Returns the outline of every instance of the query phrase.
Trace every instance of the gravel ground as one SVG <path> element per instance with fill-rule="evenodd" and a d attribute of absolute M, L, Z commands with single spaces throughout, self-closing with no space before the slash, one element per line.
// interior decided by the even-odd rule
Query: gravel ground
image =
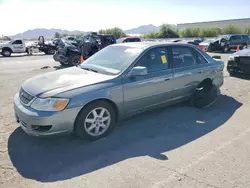
<path fill-rule="evenodd" d="M 6 188 L 11 187 L 19 188 L 50 187 L 85 187 L 99 187 L 104 188 L 117 187 L 146 187 L 189 188 L 218 187 L 229 188 L 233 187 L 250 188 L 250 144 L 249 140 L 250 134 L 249 124 L 250 120 L 249 112 L 250 102 L 250 86 L 248 80 L 241 78 L 232 78 L 225 72 L 225 82 L 222 88 L 222 94 L 215 104 L 206 109 L 197 109 L 181 105 L 158 110 L 153 113 L 141 115 L 140 117 L 124 122 L 109 136 L 93 143 L 87 143 L 72 136 L 67 137 L 39 138 L 27 136 L 18 126 L 14 120 L 12 98 L 25 80 L 35 75 L 60 69 L 59 64 L 53 61 L 51 56 L 38 55 L 26 57 L 17 56 L 9 58 L 0 57 L 0 107 L 0 187 Z M 222 54 L 223 60 L 227 60 L 228 54 Z M 45 66 L 49 67 L 40 69 Z"/>

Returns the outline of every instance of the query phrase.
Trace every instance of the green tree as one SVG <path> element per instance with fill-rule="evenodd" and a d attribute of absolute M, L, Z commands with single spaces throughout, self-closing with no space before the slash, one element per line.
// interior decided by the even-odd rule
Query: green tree
<path fill-rule="evenodd" d="M 59 32 L 55 32 L 55 33 L 54 37 L 57 38 L 62 38 L 62 36 Z"/>
<path fill-rule="evenodd" d="M 243 33 L 241 29 L 232 25 L 230 25 L 224 28 L 223 29 L 223 34 L 239 34 Z"/>
<path fill-rule="evenodd" d="M 250 26 L 249 26 L 244 29 L 244 33 L 250 35 Z"/>
<path fill-rule="evenodd" d="M 115 36 L 116 38 L 117 39 L 123 37 L 127 36 L 126 35 L 123 31 L 123 30 L 117 27 L 113 27 L 115 28 L 103 29 L 99 30 L 99 33 L 102 34 L 111 34 Z"/>
<path fill-rule="evenodd" d="M 181 37 L 189 38 L 194 37 L 197 37 L 197 35 L 195 36 L 193 30 L 195 29 L 191 28 L 187 28 L 183 29 L 180 33 Z"/>
<path fill-rule="evenodd" d="M 161 28 L 157 35 L 158 35 L 159 38 L 179 38 L 179 35 L 177 29 L 176 29 L 173 27 L 167 24 L 163 24 L 161 27 Z"/>
<path fill-rule="evenodd" d="M 212 28 L 203 28 L 200 30 L 199 37 L 216 37 L 216 36 L 221 34 L 222 33 L 220 28 L 214 27 Z"/>

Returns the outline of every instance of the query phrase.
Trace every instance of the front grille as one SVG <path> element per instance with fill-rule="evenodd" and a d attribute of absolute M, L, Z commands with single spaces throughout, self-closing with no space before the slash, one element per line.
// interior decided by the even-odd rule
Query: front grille
<path fill-rule="evenodd" d="M 21 88 L 19 93 L 19 97 L 21 101 L 25 104 L 28 104 L 34 97 L 29 94 Z"/>

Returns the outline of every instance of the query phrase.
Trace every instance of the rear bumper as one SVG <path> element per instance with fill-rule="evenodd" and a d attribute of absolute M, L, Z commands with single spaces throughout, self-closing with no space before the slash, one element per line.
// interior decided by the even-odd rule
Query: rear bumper
<path fill-rule="evenodd" d="M 73 132 L 74 128 L 74 123 L 78 113 L 80 110 L 80 108 L 76 108 L 66 109 L 60 112 L 44 112 L 38 111 L 33 109 L 28 106 L 23 105 L 20 101 L 18 94 L 16 94 L 14 98 L 14 109 L 15 115 L 17 122 L 19 122 L 20 126 L 28 135 L 37 136 L 46 136 Z"/>

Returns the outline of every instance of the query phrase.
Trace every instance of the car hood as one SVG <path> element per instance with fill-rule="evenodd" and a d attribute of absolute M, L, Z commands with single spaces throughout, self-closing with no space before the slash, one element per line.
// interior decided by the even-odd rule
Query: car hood
<path fill-rule="evenodd" d="M 233 55 L 232 53 L 232 56 L 250 56 L 250 47 L 249 47 L 247 48 L 246 48 L 237 52 L 236 51 Z"/>
<path fill-rule="evenodd" d="M 4 43 L 0 43 L 0 46 L 4 46 L 9 44 L 9 42 L 2 42 Z"/>
<path fill-rule="evenodd" d="M 23 85 L 22 87 L 25 91 L 34 96 L 46 97 L 55 95 L 62 92 L 73 89 L 90 85 L 108 80 L 114 78 L 114 76 L 112 75 L 106 75 L 97 73 L 90 71 L 85 70 L 77 67 L 70 67 L 72 68 L 67 68 L 62 70 L 58 70 L 53 72 L 46 73 L 32 78 L 27 80 Z M 49 95 L 45 93 L 50 93 Z"/>

